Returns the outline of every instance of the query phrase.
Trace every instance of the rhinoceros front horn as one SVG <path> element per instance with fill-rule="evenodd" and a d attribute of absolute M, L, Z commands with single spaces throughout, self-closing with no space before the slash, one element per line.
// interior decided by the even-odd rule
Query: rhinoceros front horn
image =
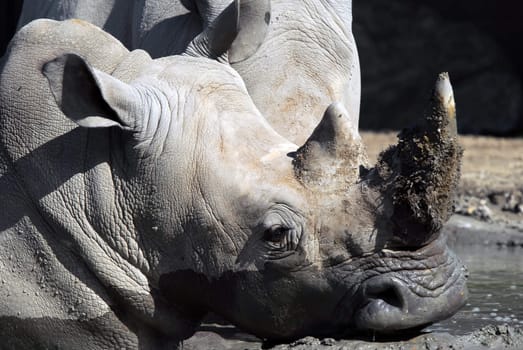
<path fill-rule="evenodd" d="M 296 175 L 303 183 L 311 187 L 317 187 L 324 191 L 335 191 L 357 181 L 359 174 L 359 166 L 366 161 L 366 155 L 356 126 L 352 123 L 347 111 L 341 103 L 335 102 L 328 107 L 322 119 L 304 145 L 297 150 L 294 160 L 294 167 Z"/>
<path fill-rule="evenodd" d="M 403 130 L 398 137 L 399 142 L 381 154 L 373 173 L 377 176 L 376 184 L 391 207 L 391 216 L 394 238 L 399 244 L 416 247 L 426 244 L 434 239 L 452 213 L 454 201 L 459 179 L 462 150 L 457 140 L 455 104 L 451 84 L 447 73 L 441 73 L 437 79 L 424 124 L 420 127 Z"/>

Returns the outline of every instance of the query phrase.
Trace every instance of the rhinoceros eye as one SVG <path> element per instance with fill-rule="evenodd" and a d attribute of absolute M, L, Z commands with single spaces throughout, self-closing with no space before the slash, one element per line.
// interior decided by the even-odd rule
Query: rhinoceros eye
<path fill-rule="evenodd" d="M 265 231 L 265 236 L 264 238 L 268 241 L 275 243 L 279 243 L 283 241 L 288 233 L 289 229 L 288 228 L 281 225 L 274 225 Z"/>
<path fill-rule="evenodd" d="M 296 229 L 280 225 L 274 225 L 265 231 L 264 239 L 276 247 L 285 250 L 294 250 L 297 248 L 299 241 L 299 235 Z"/>
<path fill-rule="evenodd" d="M 272 207 L 266 214 L 260 222 L 263 234 L 263 239 L 271 250 L 278 251 L 287 251 L 296 250 L 300 241 L 302 230 L 302 216 L 290 207 L 289 205 L 279 204 Z"/>

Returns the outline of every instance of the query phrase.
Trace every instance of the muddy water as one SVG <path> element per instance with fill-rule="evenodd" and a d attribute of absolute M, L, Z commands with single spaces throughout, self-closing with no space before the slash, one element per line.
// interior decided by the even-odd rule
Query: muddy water
<path fill-rule="evenodd" d="M 513 248 L 509 247 L 477 246 L 468 247 L 458 246 L 452 248 L 465 263 L 469 270 L 469 277 L 468 284 L 470 296 L 467 305 L 451 319 L 433 325 L 427 330 L 447 332 L 454 335 L 462 335 L 489 324 L 506 324 L 523 327 L 523 248 L 519 247 Z"/>

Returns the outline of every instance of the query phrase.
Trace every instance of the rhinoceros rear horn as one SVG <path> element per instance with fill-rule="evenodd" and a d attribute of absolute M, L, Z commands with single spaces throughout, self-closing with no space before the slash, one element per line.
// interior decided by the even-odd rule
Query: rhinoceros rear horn
<path fill-rule="evenodd" d="M 195 38 L 189 45 L 185 53 L 191 56 L 201 56 L 232 63 L 243 61 L 253 55 L 257 50 L 264 40 L 267 33 L 270 20 L 270 0 L 234 0 L 220 15 L 205 28 L 202 33 Z"/>
<path fill-rule="evenodd" d="M 356 126 L 352 124 L 347 111 L 341 103 L 335 102 L 328 107 L 322 119 L 304 145 L 297 150 L 294 161 L 294 167 L 297 177 L 304 183 L 310 186 L 320 186 L 323 190 L 336 189 L 340 187 L 346 187 L 348 183 L 356 181 L 359 173 L 359 167 L 365 160 L 365 152 L 359 135 Z"/>
<path fill-rule="evenodd" d="M 399 134 L 399 143 L 381 154 L 375 169 L 379 179 L 378 182 L 384 197 L 390 201 L 392 208 L 392 218 L 395 238 L 403 244 L 416 247 L 432 241 L 453 212 L 453 206 L 459 180 L 462 151 L 457 139 L 456 120 L 456 112 L 452 88 L 447 73 L 441 73 L 437 79 L 423 125 L 419 127 L 404 130 Z"/>

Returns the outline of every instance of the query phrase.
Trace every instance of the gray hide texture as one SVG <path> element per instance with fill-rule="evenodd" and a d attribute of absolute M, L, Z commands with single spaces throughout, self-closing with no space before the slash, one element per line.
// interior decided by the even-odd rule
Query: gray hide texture
<path fill-rule="evenodd" d="M 332 103 L 301 148 L 274 130 L 254 104 L 241 76 L 230 66 L 205 57 L 171 56 L 153 60 L 144 50 L 128 51 L 118 40 L 93 25 L 80 20 L 65 21 L 37 20 L 19 30 L 3 59 L 0 78 L 0 344 L 8 348 L 159 349 L 176 347 L 192 334 L 206 313 L 213 312 L 258 337 L 283 341 L 308 335 L 331 336 L 370 331 L 387 332 L 420 327 L 453 315 L 464 303 L 467 296 L 464 266 L 447 247 L 439 226 L 448 218 L 458 178 L 461 153 L 455 130 L 455 108 L 452 89 L 447 74 L 439 77 L 423 127 L 402 133 L 400 144 L 383 153 L 376 167 L 368 169 L 356 122 L 341 103 Z M 220 47 L 226 39 L 233 46 L 235 35 L 220 36 L 204 36 L 210 48 Z M 241 25 L 241 13 L 230 12 Z"/>
<path fill-rule="evenodd" d="M 116 39 L 88 23 L 78 20 L 59 22 L 39 19 L 17 32 L 3 63 L 0 85 L 0 190 L 0 226 L 2 277 L 0 299 L 0 341 L 8 347 L 25 348 L 34 346 L 93 349 L 112 348 L 163 348 L 175 345 L 191 334 L 211 301 L 203 297 L 193 309 L 185 291 L 191 289 L 193 298 L 201 288 L 191 279 L 181 281 L 161 276 L 177 271 L 189 271 L 213 279 L 231 269 L 247 236 L 245 232 L 229 237 L 239 227 L 249 227 L 259 220 L 258 205 L 264 209 L 273 194 L 294 192 L 281 178 L 292 177 L 292 162 L 286 155 L 297 147 L 276 133 L 266 122 L 252 103 L 241 79 L 231 67 L 203 58 L 175 56 L 154 61 L 143 51 L 128 52 Z M 250 193 L 262 178 L 268 188 L 260 193 Z M 161 295 L 160 286 L 167 283 L 169 292 L 175 280 L 175 292 Z M 255 211 L 239 221 L 237 215 L 245 208 Z M 261 160 L 264 164 L 258 173 L 252 171 Z M 273 166 L 283 168 L 273 174 Z M 72 52 L 80 56 L 61 56 Z M 230 202 L 230 194 L 239 199 Z M 81 127 L 68 120 L 64 113 Z"/>
<path fill-rule="evenodd" d="M 138 338 L 116 313 L 122 310 L 120 298 L 112 298 L 115 292 L 103 284 L 110 275 L 126 289 L 135 291 L 136 296 L 145 295 L 149 287 L 142 273 L 113 251 L 105 240 L 94 233 L 96 229 L 91 226 L 88 204 L 96 196 L 110 196 L 108 189 L 114 186 L 109 168 L 96 153 L 96 149 L 108 151 L 112 146 L 104 140 L 89 144 L 87 133 L 83 133 L 63 116 L 49 91 L 49 84 L 41 72 L 43 64 L 68 50 L 79 52 L 103 71 L 112 72 L 123 62 L 122 77 L 133 76 L 133 67 L 126 68 L 125 59 L 131 58 L 128 51 L 114 38 L 88 24 L 77 21 L 61 24 L 49 21 L 40 21 L 21 30 L 16 36 L 6 55 L 0 83 L 1 101 L 0 118 L 0 203 L 0 256 L 2 275 L 0 299 L 0 338 L 4 347 L 17 349 L 43 347 L 98 349 L 105 348 L 137 348 Z M 125 245 L 137 260 L 139 255 L 129 238 L 110 243 L 119 246 Z M 136 53 L 132 59 L 137 66 L 150 60 L 145 53 Z M 112 207 L 100 207 L 106 211 L 102 220 L 112 221 Z M 145 307 L 151 301 L 135 299 Z M 113 207 L 115 198 L 108 197 Z M 91 180 L 95 190 L 89 190 Z M 126 225 L 121 223 L 120 234 Z M 89 177 L 96 173 L 95 179 Z"/>
<path fill-rule="evenodd" d="M 279 133 L 293 142 L 300 144 L 306 140 L 318 122 L 325 109 L 334 101 L 340 101 L 346 106 L 353 124 L 358 127 L 360 99 L 360 75 L 358 55 L 352 32 L 352 0 L 243 0 L 240 2 L 256 8 L 253 12 L 257 14 L 270 8 L 270 14 L 256 15 L 242 23 L 240 27 L 249 29 L 249 36 L 239 39 L 232 47 L 230 52 L 232 67 L 240 73 L 256 106 Z M 231 4 L 232 0 L 93 0 L 30 0 L 25 2 L 18 28 L 37 18 L 49 18 L 59 20 L 71 18 L 80 18 L 101 27 L 116 37 L 129 49 L 144 49 L 153 57 L 161 57 L 184 52 L 191 43 L 202 31 L 211 27 L 213 22 L 224 9 Z M 253 56 L 255 48 L 248 45 L 256 41 L 261 35 L 266 39 Z M 268 24 L 267 32 L 262 28 Z M 261 29 L 252 30 L 253 26 Z"/>

